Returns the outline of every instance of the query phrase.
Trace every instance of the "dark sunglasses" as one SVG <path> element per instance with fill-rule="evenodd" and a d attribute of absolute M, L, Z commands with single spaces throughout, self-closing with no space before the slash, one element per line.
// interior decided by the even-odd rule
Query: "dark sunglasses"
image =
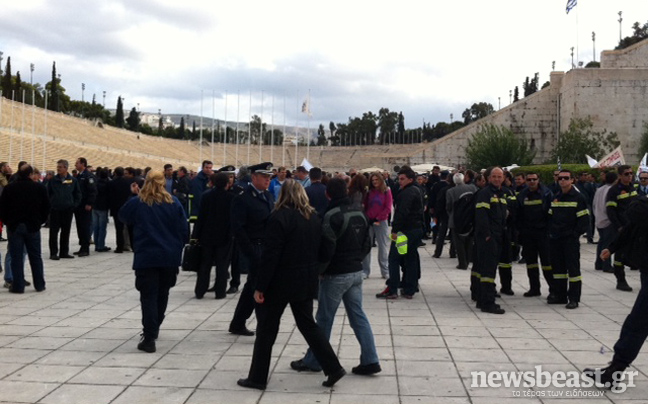
<path fill-rule="evenodd" d="M 640 177 L 640 180 L 648 180 L 648 177 Z"/>
<path fill-rule="evenodd" d="M 632 176 L 633 174 L 633 172 L 627 172 L 623 173 L 623 176 Z"/>
<path fill-rule="evenodd" d="M 538 181 L 538 178 L 527 178 L 526 181 Z"/>
<path fill-rule="evenodd" d="M 568 176 L 560 176 L 559 175 L 558 180 L 569 180 L 572 178 Z"/>

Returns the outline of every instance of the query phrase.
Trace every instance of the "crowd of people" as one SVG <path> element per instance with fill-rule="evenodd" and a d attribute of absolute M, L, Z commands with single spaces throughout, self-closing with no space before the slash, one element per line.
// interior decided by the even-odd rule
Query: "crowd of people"
<path fill-rule="evenodd" d="M 541 271 L 548 288 L 547 304 L 562 304 L 568 309 L 578 309 L 581 296 L 580 237 L 585 234 L 589 243 L 594 243 L 594 228 L 599 232 L 597 270 L 614 273 L 619 291 L 632 291 L 625 278 L 624 264 L 636 269 L 646 265 L 617 239 L 637 229 L 625 214 L 635 208 L 634 200 L 648 193 L 648 173 L 639 173 L 639 184 L 634 184 L 632 167 L 624 165 L 602 172 L 600 185 L 587 172 L 576 175 L 567 169 L 555 170 L 553 184 L 542 184 L 538 172 L 512 173 L 495 166 L 477 173 L 470 170 L 442 171 L 436 166 L 430 174 L 418 174 L 406 165 L 397 170 L 395 178 L 388 172 L 359 173 L 355 171 L 328 173 L 319 168 L 298 167 L 293 171 L 267 163 L 244 167 L 225 166 L 215 170 L 211 161 L 204 160 L 198 173 L 166 164 L 161 171 L 128 167 L 90 167 L 86 159 L 79 156 L 71 173 L 67 160 L 58 160 L 55 172 L 40 173 L 26 162 L 21 162 L 15 175 L 7 163 L 0 163 L 0 219 L 7 228 L 9 247 L 5 259 L 5 286 L 11 293 L 23 293 L 30 284 L 24 277 L 24 259 L 28 256 L 34 289 L 39 292 L 46 290 L 39 229 L 49 226 L 49 259 L 56 260 L 89 257 L 92 244 L 96 253 L 133 251 L 136 287 L 141 297 L 143 333 L 137 349 L 154 353 L 171 288 L 175 285 L 183 247 L 191 239 L 202 248 L 194 291 L 196 300 L 210 293 L 218 300 L 239 292 L 242 273 L 247 275 L 228 329 L 232 335 L 255 336 L 246 323 L 255 312 L 257 324 L 254 352 L 248 377 L 238 381 L 240 386 L 261 389 L 266 387 L 272 349 L 284 309 L 289 304 L 298 327 L 310 347 L 305 356 L 289 365 L 296 371 L 324 371 L 328 378 L 322 384 L 330 387 L 346 374 L 328 342 L 336 312 L 342 301 L 361 348 L 360 364 L 352 369 L 354 374 L 371 375 L 381 371 L 371 326 L 362 308 L 362 282 L 374 272 L 385 279 L 386 288 L 375 296 L 382 299 L 413 299 L 418 292 L 421 267 L 418 249 L 429 239 L 434 246 L 433 258 L 440 258 L 449 239 L 449 256 L 457 259 L 457 270 L 470 270 L 471 296 L 482 313 L 505 314 L 497 300 L 502 294 L 514 296 L 512 263 L 525 263 L 529 286 L 523 297 L 541 296 Z M 105 244 L 109 216 L 113 219 L 116 235 L 115 250 Z M 75 219 L 79 249 L 70 255 L 71 219 Z M 627 367 L 633 358 L 628 352 L 615 368 Z M 377 265 L 372 265 L 371 247 L 377 247 Z M 318 300 L 317 314 L 313 317 L 313 298 Z M 610 251 L 616 253 L 613 263 L 609 262 Z"/>

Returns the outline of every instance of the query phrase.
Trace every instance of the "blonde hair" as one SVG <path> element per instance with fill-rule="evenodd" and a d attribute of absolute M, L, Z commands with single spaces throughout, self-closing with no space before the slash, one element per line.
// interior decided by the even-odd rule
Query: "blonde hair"
<path fill-rule="evenodd" d="M 165 179 L 164 174 L 160 171 L 156 171 L 150 170 L 147 175 L 145 182 L 138 196 L 141 201 L 151 206 L 155 203 L 157 204 L 168 203 L 173 203 L 173 200 L 170 194 L 165 190 Z"/>
<path fill-rule="evenodd" d="M 275 212 L 284 207 L 297 210 L 305 219 L 310 219 L 311 215 L 315 213 L 315 209 L 310 205 L 308 197 L 303 186 L 298 182 L 292 179 L 286 179 L 286 180 L 280 189 L 279 197 L 274 209 Z"/>

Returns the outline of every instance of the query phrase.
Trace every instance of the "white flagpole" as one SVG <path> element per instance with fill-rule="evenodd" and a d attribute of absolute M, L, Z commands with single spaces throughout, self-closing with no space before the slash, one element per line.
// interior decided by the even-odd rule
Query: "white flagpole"
<path fill-rule="evenodd" d="M 48 93 L 46 90 L 45 94 L 44 111 L 44 123 L 43 144 L 43 169 L 46 170 L 46 153 L 47 155 L 46 149 L 47 141 L 46 143 L 47 130 L 48 104 Z"/>
<path fill-rule="evenodd" d="M 227 136 L 227 116 L 228 98 L 228 94 L 226 90 L 225 95 L 225 106 L 224 123 L 223 146 L 223 166 L 227 165 L 226 158 L 227 160 L 226 149 L 228 141 Z"/>
<path fill-rule="evenodd" d="M 271 118 L 271 129 L 270 144 L 270 148 L 271 152 L 270 159 L 271 162 L 274 162 L 274 94 L 272 97 Z"/>
<path fill-rule="evenodd" d="M 259 134 L 259 158 L 263 163 L 262 151 L 263 139 L 264 135 L 263 130 L 263 120 L 264 98 L 264 90 L 262 90 L 261 105 L 260 123 Z"/>
<path fill-rule="evenodd" d="M 210 159 L 213 163 L 214 159 L 214 142 L 215 120 L 215 90 L 212 90 L 212 119 L 211 134 L 210 155 Z"/>
<path fill-rule="evenodd" d="M 201 90 L 201 94 L 200 113 L 200 144 L 199 149 L 200 161 L 202 165 L 203 157 L 202 151 L 203 147 L 203 97 L 203 90 Z"/>
<path fill-rule="evenodd" d="M 25 91 L 23 88 L 22 95 L 22 100 L 21 98 L 22 104 L 21 126 L 20 147 L 20 161 L 24 160 L 23 155 L 24 132 L 25 114 Z"/>
<path fill-rule="evenodd" d="M 35 154 L 34 148 L 35 146 L 35 90 L 32 90 L 32 122 L 31 127 L 32 125 L 31 147 L 31 155 L 30 164 L 34 164 L 35 166 Z"/>
<path fill-rule="evenodd" d="M 283 129 L 282 150 L 282 166 L 286 167 L 285 166 L 285 146 L 286 126 L 286 99 L 284 95 L 283 106 Z"/>
<path fill-rule="evenodd" d="M 237 94 L 237 111 L 236 132 L 236 136 L 235 157 L 235 163 L 238 167 L 239 163 L 239 132 L 240 110 L 240 91 L 238 91 Z"/>
<path fill-rule="evenodd" d="M 310 94 L 310 90 L 309 88 L 308 94 L 307 111 L 306 109 L 307 117 L 307 160 L 310 161 L 310 145 L 311 141 L 310 124 L 311 113 Z"/>
<path fill-rule="evenodd" d="M 298 157 L 299 135 L 298 127 L 300 108 L 300 99 L 298 95 L 297 100 L 297 112 L 295 126 L 295 133 L 296 143 L 294 161 L 293 169 L 296 169 L 297 165 Z"/>
<path fill-rule="evenodd" d="M 249 167 L 250 163 L 251 141 L 251 131 L 252 109 L 252 92 L 250 89 L 249 98 L 249 106 L 248 133 L 248 138 L 247 159 L 247 164 Z"/>
<path fill-rule="evenodd" d="M 10 127 L 11 135 L 9 139 L 9 162 L 12 162 L 13 154 L 13 144 L 12 139 L 13 141 L 14 127 L 14 114 L 15 94 L 15 90 L 12 90 L 11 115 Z"/>

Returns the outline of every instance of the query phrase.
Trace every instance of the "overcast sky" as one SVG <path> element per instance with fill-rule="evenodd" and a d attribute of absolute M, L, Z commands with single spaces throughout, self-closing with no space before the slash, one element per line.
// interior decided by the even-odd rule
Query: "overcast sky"
<path fill-rule="evenodd" d="M 449 121 L 451 113 L 457 121 L 464 109 L 481 100 L 504 108 L 509 102 L 509 92 L 538 71 L 541 84 L 548 80 L 553 60 L 559 72 L 571 68 L 570 47 L 579 48 L 573 60 L 587 63 L 593 59 L 592 31 L 596 31 L 596 60 L 600 59 L 600 51 L 614 48 L 619 40 L 618 11 L 623 11 L 622 34 L 630 35 L 633 22 L 648 22 L 648 0 L 579 0 L 576 8 L 566 15 L 566 0 L 485 0 L 439 1 L 405 0 L 386 2 L 355 0 L 331 0 L 316 2 L 280 0 L 269 1 L 141 0 L 0 0 L 3 17 L 0 26 L 0 49 L 4 54 L 2 69 L 11 55 L 12 72 L 20 71 L 23 81 L 30 80 L 30 63 L 36 64 L 32 80 L 43 85 L 50 80 L 53 60 L 69 96 L 81 100 L 81 83 L 86 83 L 85 99 L 103 102 L 102 92 L 106 91 L 106 108 L 115 108 L 118 95 L 123 96 L 127 110 L 139 104 L 141 111 L 200 115 L 202 94 L 203 115 L 209 117 L 248 120 L 252 92 L 252 114 L 261 115 L 266 123 L 284 124 L 284 102 L 287 125 L 308 125 L 307 115 L 300 112 L 302 102 L 311 94 L 311 127 L 331 121 L 344 122 L 367 111 L 377 112 L 382 107 L 404 112 L 406 128 L 418 127 L 424 122 Z"/>

